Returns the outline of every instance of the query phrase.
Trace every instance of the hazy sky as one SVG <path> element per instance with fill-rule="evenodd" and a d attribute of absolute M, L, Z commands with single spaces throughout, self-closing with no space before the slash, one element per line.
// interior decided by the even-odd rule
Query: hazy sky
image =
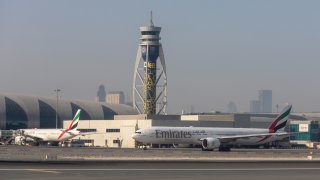
<path fill-rule="evenodd" d="M 239 111 L 249 111 L 249 101 L 258 98 L 258 89 L 273 89 L 273 106 L 278 103 L 282 108 L 285 102 L 292 103 L 295 111 L 320 111 L 320 20 L 320 1 L 302 0 L 267 0 L 263 1 L 253 0 L 216 1 L 212 0 L 163 0 L 159 1 L 145 0 L 110 1 L 102 0 L 50 0 L 0 0 L 0 92 L 54 97 L 54 88 L 62 89 L 61 98 L 93 100 L 101 83 L 105 85 L 107 91 L 122 90 L 131 97 L 131 91 L 133 76 L 133 68 L 140 35 L 139 26 L 149 24 L 149 11 L 153 11 L 155 24 L 162 27 L 161 37 L 167 66 L 168 80 L 168 103 L 169 113 L 180 113 L 181 109 L 190 110 L 191 104 L 198 111 L 226 110 L 229 101 L 235 101 Z"/>

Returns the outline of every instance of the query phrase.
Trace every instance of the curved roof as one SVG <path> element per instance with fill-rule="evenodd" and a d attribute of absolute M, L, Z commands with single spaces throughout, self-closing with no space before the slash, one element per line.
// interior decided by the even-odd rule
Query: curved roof
<path fill-rule="evenodd" d="M 0 93 L 0 129 L 7 129 L 8 123 L 14 123 L 21 120 L 15 113 L 18 114 L 18 108 L 26 114 L 27 118 L 27 128 L 41 128 L 47 121 L 51 121 L 55 120 L 55 115 L 57 107 L 57 102 L 55 98 L 45 97 L 41 97 Z M 94 120 L 113 119 L 113 115 L 134 115 L 138 112 L 130 106 L 122 104 L 112 104 L 95 102 L 91 101 L 73 100 L 68 100 L 62 99 L 58 101 L 58 116 L 59 120 L 72 119 L 73 115 L 78 108 L 83 109 L 80 118 L 83 119 L 96 119 Z M 51 124 L 52 127 L 52 121 Z"/>

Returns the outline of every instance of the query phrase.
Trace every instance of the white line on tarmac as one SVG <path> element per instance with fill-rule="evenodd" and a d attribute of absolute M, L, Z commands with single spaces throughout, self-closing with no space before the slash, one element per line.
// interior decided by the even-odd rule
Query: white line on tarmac
<path fill-rule="evenodd" d="M 29 169 L 29 171 L 36 172 L 47 173 L 51 173 L 58 174 L 61 172 L 56 171 L 41 169 Z"/>
<path fill-rule="evenodd" d="M 320 170 L 320 168 L 257 168 L 251 169 L 239 168 L 231 169 L 233 168 L 227 169 L 222 169 L 217 168 L 213 169 L 0 169 L 0 171 L 272 171 L 297 170 Z"/>

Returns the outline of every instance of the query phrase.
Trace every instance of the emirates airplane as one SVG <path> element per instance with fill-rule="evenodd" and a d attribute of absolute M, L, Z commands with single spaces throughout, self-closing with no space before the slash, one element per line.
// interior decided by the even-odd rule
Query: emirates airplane
<path fill-rule="evenodd" d="M 219 149 L 219 151 L 229 151 L 232 144 L 247 145 L 258 145 L 282 139 L 289 136 L 291 133 L 284 132 L 283 129 L 286 125 L 292 106 L 288 104 L 281 112 L 277 117 L 270 125 L 268 129 L 248 128 L 225 128 L 203 127 L 151 127 L 143 129 L 137 130 L 132 136 L 133 139 L 144 144 L 188 144 L 201 145 L 203 150 L 210 150 Z"/>
<path fill-rule="evenodd" d="M 81 133 L 81 132 L 77 130 L 81 110 L 79 109 L 78 109 L 73 119 L 73 120 L 67 129 L 21 129 L 17 130 L 17 135 L 15 138 L 15 142 L 16 144 L 25 145 L 27 141 L 28 142 L 33 142 L 33 144 L 38 144 L 44 142 L 53 142 L 57 143 L 58 142 L 67 140 L 79 135 L 84 135 L 87 133 Z"/>

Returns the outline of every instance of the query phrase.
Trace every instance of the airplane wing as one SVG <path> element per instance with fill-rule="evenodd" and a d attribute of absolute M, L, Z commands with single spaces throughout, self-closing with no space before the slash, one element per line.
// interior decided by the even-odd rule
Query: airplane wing
<path fill-rule="evenodd" d="M 83 136 L 97 134 L 102 134 L 105 132 L 80 132 L 79 135 Z"/>
<path fill-rule="evenodd" d="M 34 136 L 28 135 L 21 135 L 25 137 L 26 138 L 28 138 L 32 139 L 37 142 L 45 141 L 42 139 L 42 138 Z"/>
<path fill-rule="evenodd" d="M 285 137 L 289 136 L 294 133 L 283 132 L 279 132 L 281 133 L 273 133 L 257 134 L 243 135 L 227 136 L 219 136 L 214 138 L 218 138 L 221 143 L 227 143 L 234 142 L 238 140 L 243 140 L 255 137 L 257 138 L 261 138 L 261 142 L 262 141 L 272 136 Z M 200 139 L 201 141 L 204 139 Z"/>

